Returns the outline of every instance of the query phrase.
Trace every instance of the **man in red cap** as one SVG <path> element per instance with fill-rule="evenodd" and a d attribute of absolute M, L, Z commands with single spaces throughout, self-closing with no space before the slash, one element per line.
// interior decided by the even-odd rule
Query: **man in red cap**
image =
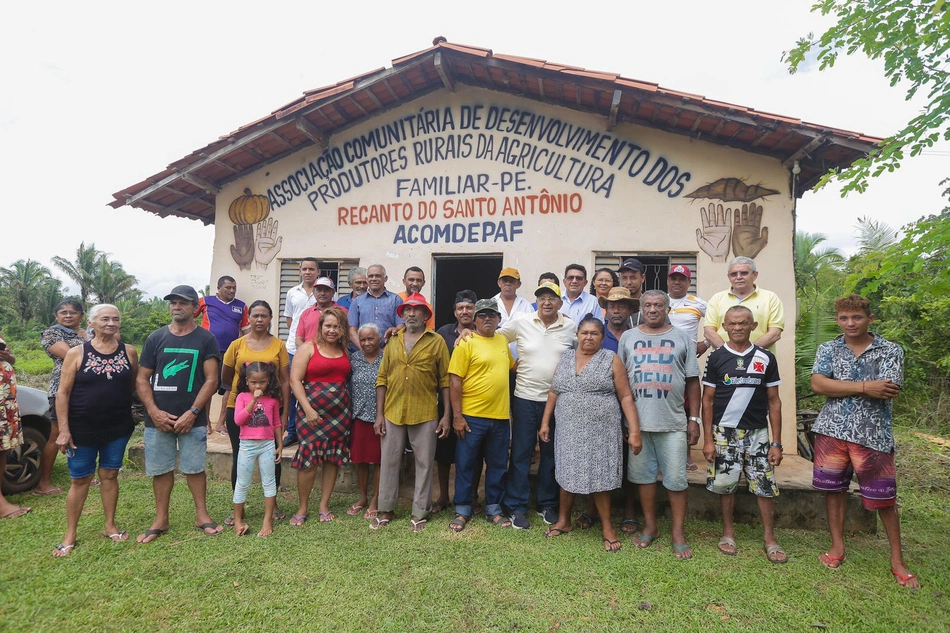
<path fill-rule="evenodd" d="M 449 433 L 450 406 L 446 404 L 444 416 L 438 420 L 438 396 L 440 392 L 445 403 L 450 403 L 449 353 L 444 339 L 424 324 L 434 311 L 420 293 L 412 293 L 395 310 L 405 324 L 405 328 L 394 335 L 384 351 L 377 379 L 377 414 L 375 429 L 381 440 L 381 455 L 378 512 L 370 527 L 375 530 L 385 526 L 394 518 L 399 492 L 399 470 L 407 441 L 412 445 L 415 459 L 415 482 L 410 526 L 412 531 L 423 531 L 430 511 L 433 465 L 437 438 L 444 438 Z"/>

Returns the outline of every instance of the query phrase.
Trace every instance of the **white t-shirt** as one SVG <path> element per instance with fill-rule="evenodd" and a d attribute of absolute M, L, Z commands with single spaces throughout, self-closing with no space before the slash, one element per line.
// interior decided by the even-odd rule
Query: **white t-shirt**
<path fill-rule="evenodd" d="M 284 316 L 291 318 L 291 322 L 286 342 L 287 352 L 293 355 L 296 351 L 295 336 L 301 315 L 309 307 L 315 304 L 316 300 L 314 289 L 311 289 L 309 296 L 300 283 L 287 291 L 285 303 Z"/>
<path fill-rule="evenodd" d="M 509 341 L 517 343 L 517 352 L 519 360 L 514 395 L 520 398 L 537 402 L 546 401 L 557 365 L 564 351 L 574 346 L 576 326 L 570 318 L 559 313 L 558 318 L 551 326 L 545 327 L 537 312 L 530 314 L 522 314 L 511 319 L 497 331 Z"/>
<path fill-rule="evenodd" d="M 697 341 L 700 327 L 706 314 L 707 303 L 695 296 L 689 294 L 679 299 L 670 298 L 670 308 L 669 319 L 672 325 L 685 331 L 693 341 Z"/>

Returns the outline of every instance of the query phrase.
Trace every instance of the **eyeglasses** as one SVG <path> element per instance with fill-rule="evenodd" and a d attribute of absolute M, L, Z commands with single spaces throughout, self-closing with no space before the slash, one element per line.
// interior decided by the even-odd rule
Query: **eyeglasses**
<path fill-rule="evenodd" d="M 585 277 L 584 276 L 576 275 L 573 275 L 569 276 L 565 276 L 564 280 L 569 281 L 584 281 Z"/>
<path fill-rule="evenodd" d="M 486 319 L 493 318 L 497 316 L 499 316 L 492 312 L 483 312 L 475 314 L 475 318 L 477 319 L 481 318 L 482 319 Z"/>
<path fill-rule="evenodd" d="M 542 295 L 537 297 L 537 303 L 540 304 L 544 303 L 544 304 L 557 302 L 560 298 L 550 295 Z"/>

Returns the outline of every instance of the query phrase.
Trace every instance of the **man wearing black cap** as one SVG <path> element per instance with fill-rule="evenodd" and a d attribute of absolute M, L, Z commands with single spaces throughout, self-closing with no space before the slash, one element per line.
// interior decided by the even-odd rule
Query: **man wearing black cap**
<path fill-rule="evenodd" d="M 209 536 L 220 534 L 223 529 L 209 517 L 206 505 L 206 475 L 207 419 L 206 406 L 217 389 L 220 354 L 216 337 L 209 331 L 198 327 L 193 317 L 198 304 L 198 293 L 190 286 L 180 285 L 163 298 L 168 302 L 173 322 L 151 333 L 146 340 L 142 350 L 136 384 L 137 393 L 145 408 L 145 430 L 144 435 L 146 474 L 152 477 L 157 516 L 150 528 L 137 538 L 138 543 L 149 543 L 169 530 L 169 507 L 176 463 L 185 476 L 196 507 L 196 529 Z"/>
<path fill-rule="evenodd" d="M 639 309 L 639 302 L 643 289 L 642 287 L 645 280 L 645 267 L 637 258 L 629 258 L 624 260 L 617 272 L 623 287 L 629 290 L 631 299 L 635 300 L 636 306 L 629 320 L 629 329 L 638 326 L 642 321 Z"/>

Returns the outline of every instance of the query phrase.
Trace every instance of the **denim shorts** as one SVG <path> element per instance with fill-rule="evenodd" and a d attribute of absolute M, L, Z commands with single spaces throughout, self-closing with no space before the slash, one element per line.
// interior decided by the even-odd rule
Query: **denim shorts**
<path fill-rule="evenodd" d="M 102 442 L 96 442 L 89 444 L 77 445 L 75 449 L 67 449 L 67 461 L 71 479 L 80 479 L 93 475 L 96 471 L 97 456 L 99 468 L 109 470 L 119 470 L 123 463 L 126 449 L 130 436 L 124 436 L 113 440 Z"/>
<path fill-rule="evenodd" d="M 196 474 L 204 472 L 206 468 L 207 438 L 207 426 L 194 427 L 187 433 L 180 434 L 162 431 L 153 427 L 145 427 L 144 432 L 146 471 L 147 476 L 159 476 L 174 470 L 177 460 L 179 471 L 184 474 Z"/>
<path fill-rule="evenodd" d="M 676 492 L 686 490 L 688 486 L 686 471 L 686 462 L 688 450 L 685 431 L 673 431 L 657 432 L 641 431 L 643 447 L 639 455 L 633 455 L 630 451 L 627 469 L 627 477 L 633 484 L 651 484 L 657 482 L 659 472 L 663 472 L 663 486 L 668 490 Z"/>

